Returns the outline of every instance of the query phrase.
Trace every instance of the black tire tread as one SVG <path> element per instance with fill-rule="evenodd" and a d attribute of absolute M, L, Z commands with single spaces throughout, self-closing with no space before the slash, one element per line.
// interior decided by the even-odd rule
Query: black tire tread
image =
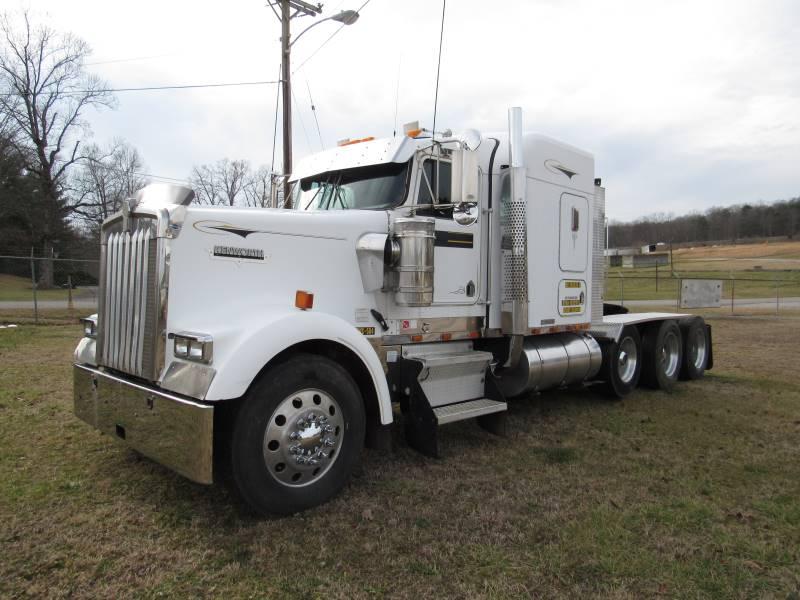
<path fill-rule="evenodd" d="M 294 356 L 263 373 L 247 393 L 236 417 L 230 442 L 231 475 L 236 489 L 246 503 L 257 513 L 264 516 L 271 514 L 288 515 L 319 505 L 337 494 L 344 486 L 359 462 L 365 435 L 365 416 L 363 400 L 358 387 L 345 369 L 330 359 L 316 355 L 303 353 Z M 349 415 L 345 427 L 346 444 L 341 448 L 339 456 L 330 469 L 317 481 L 305 487 L 287 487 L 276 481 L 264 465 L 262 450 L 264 430 L 279 403 L 299 387 L 311 387 L 335 391 L 334 395 L 343 412 Z"/>

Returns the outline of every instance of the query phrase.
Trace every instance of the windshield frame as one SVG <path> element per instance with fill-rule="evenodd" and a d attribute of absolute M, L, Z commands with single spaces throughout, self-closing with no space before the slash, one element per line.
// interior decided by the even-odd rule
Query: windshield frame
<path fill-rule="evenodd" d="M 405 162 L 389 162 L 355 166 L 347 168 L 321 172 L 295 180 L 292 185 L 297 191 L 293 193 L 292 204 L 292 209 L 304 212 L 318 211 L 323 212 L 343 210 L 369 210 L 376 211 L 385 210 L 390 211 L 402 206 L 409 200 L 409 192 L 412 180 L 412 173 L 414 169 L 413 158 Z M 342 173 L 359 169 L 365 169 L 401 165 L 405 168 L 402 193 L 397 201 L 389 205 L 377 207 L 366 207 L 339 209 L 323 208 L 302 208 L 300 196 L 304 195 L 303 182 L 309 180 L 313 181 L 329 180 Z M 325 187 L 319 186 L 317 193 Z M 366 178 L 361 181 L 366 181 L 371 178 Z"/>

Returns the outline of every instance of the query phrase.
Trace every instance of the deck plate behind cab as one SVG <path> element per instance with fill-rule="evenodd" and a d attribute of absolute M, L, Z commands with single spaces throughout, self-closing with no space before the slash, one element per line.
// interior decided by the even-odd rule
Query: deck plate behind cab
<path fill-rule="evenodd" d="M 623 328 L 627 325 L 639 324 L 666 320 L 669 319 L 677 320 L 692 316 L 688 314 L 673 313 L 647 312 L 645 313 L 630 313 L 604 316 L 601 323 L 593 323 L 589 332 L 594 338 L 618 341 Z"/>

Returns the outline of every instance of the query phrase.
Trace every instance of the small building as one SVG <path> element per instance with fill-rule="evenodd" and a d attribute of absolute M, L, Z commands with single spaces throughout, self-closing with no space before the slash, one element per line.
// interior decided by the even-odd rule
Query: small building
<path fill-rule="evenodd" d="M 656 244 L 651 244 L 640 247 L 626 248 L 613 248 L 605 250 L 608 266 L 612 267 L 635 268 L 644 268 L 668 265 L 670 264 L 670 259 L 669 252 L 663 242 Z"/>

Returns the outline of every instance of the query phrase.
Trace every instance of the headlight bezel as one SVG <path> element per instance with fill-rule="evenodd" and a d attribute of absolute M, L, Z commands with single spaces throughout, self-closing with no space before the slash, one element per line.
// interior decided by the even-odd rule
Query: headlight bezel
<path fill-rule="evenodd" d="M 173 340 L 173 354 L 175 358 L 205 364 L 210 364 L 213 359 L 213 339 L 211 335 L 199 333 L 182 331 L 177 333 L 170 333 L 168 337 Z"/>
<path fill-rule="evenodd" d="M 97 313 L 80 319 L 83 329 L 84 337 L 96 339 L 97 335 Z"/>

